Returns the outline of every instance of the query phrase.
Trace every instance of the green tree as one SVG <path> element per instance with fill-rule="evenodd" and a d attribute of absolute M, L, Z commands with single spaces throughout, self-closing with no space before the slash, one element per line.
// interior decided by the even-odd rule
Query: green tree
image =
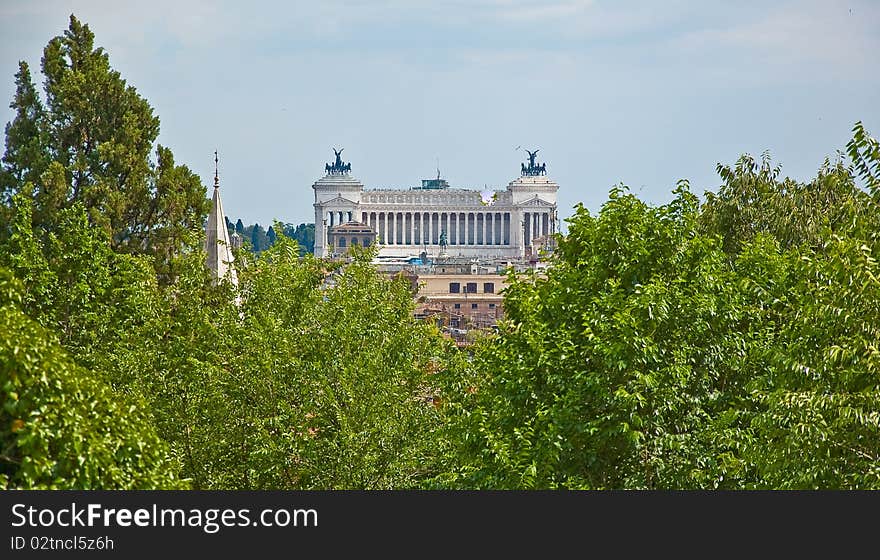
<path fill-rule="evenodd" d="M 295 240 L 299 246 L 301 255 L 314 252 L 314 224 L 307 224 L 303 223 L 294 227 L 293 224 L 287 224 L 283 226 L 283 234 Z"/>
<path fill-rule="evenodd" d="M 240 267 L 240 293 L 225 283 L 214 287 L 197 257 L 191 260 L 168 302 L 171 319 L 143 326 L 144 336 L 129 337 L 135 345 L 126 361 L 138 369 L 139 392 L 150 397 L 158 430 L 178 451 L 185 473 L 196 488 L 328 489 L 333 488 L 415 488 L 437 473 L 439 416 L 432 402 L 434 374 L 444 368 L 446 355 L 456 352 L 434 328 L 414 321 L 411 296 L 403 284 L 382 278 L 369 263 L 369 252 L 339 270 L 311 257 L 301 259 L 295 243 L 282 235 L 272 246 Z"/>
<path fill-rule="evenodd" d="M 94 45 L 94 36 L 88 27 L 71 14 L 69 29 L 49 42 L 41 58 L 47 106 L 41 107 L 26 66 L 22 65 L 16 78 L 17 94 L 11 105 L 17 116 L 7 127 L 6 149 L 3 160 L 4 177 L 2 186 L 5 204 L 29 182 L 33 183 L 36 206 L 34 213 L 35 226 L 48 231 L 56 226 L 56 213 L 78 202 L 87 207 L 90 222 L 108 231 L 114 250 L 145 254 L 155 257 L 157 270 L 163 278 L 173 277 L 170 260 L 189 246 L 191 228 L 200 227 L 207 213 L 208 204 L 201 181 L 187 167 L 175 165 L 171 150 L 157 145 L 155 163 L 149 158 L 159 131 L 159 120 L 148 103 L 110 66 L 107 52 Z"/>
<path fill-rule="evenodd" d="M 0 211 L 8 207 L 13 193 L 28 183 L 37 184 L 48 167 L 50 159 L 44 151 L 44 147 L 47 143 L 45 127 L 45 110 L 32 80 L 28 64 L 22 61 L 19 65 L 19 70 L 15 77 L 16 93 L 10 107 L 16 111 L 16 115 L 12 121 L 5 126 L 5 150 L 0 168 Z"/>
<path fill-rule="evenodd" d="M 875 197 L 880 196 L 880 142 L 871 136 L 859 120 L 853 127 L 853 137 L 847 144 L 847 153 L 851 160 L 856 173 L 865 181 L 866 186 Z"/>
<path fill-rule="evenodd" d="M 268 247 L 268 238 L 264 229 L 257 223 L 252 226 L 250 234 L 251 246 L 253 252 L 258 253 L 264 250 Z"/>
<path fill-rule="evenodd" d="M 267 231 L 267 238 L 268 244 L 269 246 L 274 245 L 275 242 L 277 238 L 274 228 L 271 225 Z"/>
<path fill-rule="evenodd" d="M 79 203 L 58 212 L 55 230 L 37 236 L 32 227 L 33 199 L 23 192 L 13 196 L 12 208 L 15 212 L 10 227 L 10 237 L 4 242 L 0 242 L 0 265 L 9 269 L 24 284 L 22 310 L 56 335 L 61 343 L 79 364 L 97 373 L 110 372 L 107 381 L 113 384 L 119 382 L 116 364 L 110 366 L 107 361 L 114 357 L 114 347 L 124 341 L 133 329 L 155 314 L 159 306 L 160 295 L 152 267 L 146 258 L 113 252 L 106 232 L 90 226 L 85 209 Z"/>
<path fill-rule="evenodd" d="M 853 182 L 853 173 L 841 165 L 823 165 L 816 179 L 804 185 L 778 180 L 767 159 L 758 167 L 745 155 L 735 169 L 719 168 L 726 182 L 720 194 L 701 207 L 683 184 L 670 204 L 653 208 L 621 189 L 615 189 L 596 217 L 578 207 L 545 275 L 512 276 L 505 294 L 506 319 L 499 335 L 479 345 L 468 375 L 444 379 L 449 439 L 457 444 L 457 463 L 438 482 L 461 487 L 496 488 L 880 488 L 880 384 L 877 380 L 880 309 L 876 205 Z M 873 150 L 860 151 L 870 172 Z"/>
<path fill-rule="evenodd" d="M 833 165 L 826 159 L 815 179 L 805 184 L 789 179 L 779 180 L 780 167 L 772 164 L 766 152 L 759 163 L 747 155 L 743 155 L 733 167 L 719 164 L 717 170 L 723 181 L 717 193 L 707 192 L 705 204 L 701 214 L 702 232 L 722 235 L 725 251 L 733 255 L 760 233 L 771 234 L 786 249 L 806 243 L 816 246 L 821 243 L 825 231 L 842 232 L 852 229 L 857 222 L 875 218 L 870 197 L 856 186 L 850 171 L 840 162 Z"/>
<path fill-rule="evenodd" d="M 176 477 L 180 466 L 169 453 L 168 448 L 157 436 L 142 401 L 114 393 L 90 372 L 76 365 L 58 345 L 51 333 L 28 318 L 20 309 L 23 286 L 6 271 L 0 269 L 0 449 L 0 487 L 7 489 L 153 489 L 184 487 L 184 482 Z"/>
<path fill-rule="evenodd" d="M 597 217 L 580 206 L 570 221 L 568 236 L 560 241 L 553 264 L 544 277 L 511 275 L 505 294 L 505 315 L 500 335 L 478 346 L 472 375 L 463 387 L 453 379 L 446 389 L 454 403 L 449 406 L 452 435 L 459 434 L 463 462 L 456 485 L 484 488 L 653 488 L 736 487 L 751 471 L 736 449 L 739 440 L 719 419 L 738 426 L 738 416 L 724 416 L 744 398 L 744 384 L 750 370 L 737 350 L 749 336 L 738 328 L 750 323 L 750 309 L 741 304 L 734 275 L 717 240 L 697 234 L 698 202 L 683 183 L 670 204 L 656 208 L 648 206 L 622 188 L 614 189 Z"/>

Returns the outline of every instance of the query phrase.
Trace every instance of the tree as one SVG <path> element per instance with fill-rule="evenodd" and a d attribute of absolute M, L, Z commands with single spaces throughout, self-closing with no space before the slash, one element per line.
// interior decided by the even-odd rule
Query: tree
<path fill-rule="evenodd" d="M 826 159 L 815 179 L 805 184 L 789 179 L 779 180 L 780 167 L 772 167 L 769 155 L 765 153 L 760 164 L 748 155 L 743 155 L 733 167 L 719 164 L 717 170 L 724 182 L 716 193 L 707 192 L 705 205 L 701 215 L 702 231 L 711 234 L 721 234 L 726 252 L 734 254 L 760 233 L 768 233 L 778 240 L 784 249 L 804 244 L 818 245 L 827 227 L 833 232 L 842 232 L 853 228 L 853 220 L 860 221 L 873 218 L 872 204 L 868 196 L 856 186 L 850 171 L 840 162 L 833 165 Z"/>
<path fill-rule="evenodd" d="M 314 252 L 314 224 L 307 224 L 303 223 L 294 227 L 293 224 L 287 224 L 283 226 L 283 234 L 295 240 L 299 246 L 301 255 Z"/>
<path fill-rule="evenodd" d="M 94 46 L 94 36 L 88 27 L 71 14 L 69 29 L 49 42 L 43 52 L 42 69 L 47 104 L 41 108 L 26 65 L 22 65 L 16 78 L 17 92 L 11 107 L 16 110 L 16 117 L 7 127 L 6 151 L 3 159 L 5 204 L 29 182 L 34 185 L 35 209 L 35 227 L 48 231 L 56 226 L 55 217 L 57 212 L 79 201 L 88 209 L 90 222 L 109 233 L 114 250 L 146 254 L 156 258 L 157 270 L 163 278 L 173 277 L 170 260 L 193 243 L 188 231 L 201 226 L 209 206 L 201 182 L 187 167 L 175 165 L 171 151 L 161 145 L 156 147 L 156 162 L 151 161 L 150 155 L 159 131 L 159 120 L 148 103 L 110 67 L 108 54 L 101 48 Z"/>
<path fill-rule="evenodd" d="M 242 235 L 244 232 L 244 227 L 243 223 L 241 219 L 238 219 L 235 225 L 235 230 L 238 234 Z"/>
<path fill-rule="evenodd" d="M 876 205 L 854 186 L 852 172 L 840 165 L 823 165 L 816 179 L 804 185 L 777 180 L 767 158 L 759 168 L 745 155 L 735 169 L 719 168 L 726 183 L 719 194 L 701 207 L 683 184 L 670 204 L 653 208 L 622 189 L 615 189 L 596 217 L 579 206 L 545 275 L 511 276 L 504 303 L 507 316 L 499 335 L 478 346 L 468 375 L 445 378 L 447 437 L 457 444 L 456 463 L 438 482 L 465 488 L 880 488 L 880 355 L 877 351 L 880 295 Z"/>
<path fill-rule="evenodd" d="M 256 253 L 262 251 L 268 247 L 268 238 L 264 229 L 257 223 L 252 227 L 250 240 L 251 238 L 252 250 Z"/>
<path fill-rule="evenodd" d="M 274 228 L 270 226 L 267 232 L 267 238 L 269 247 L 270 246 L 274 245 L 275 242 L 277 238 Z"/>
<path fill-rule="evenodd" d="M 458 438 L 463 459 L 456 485 L 483 488 L 644 488 L 737 487 L 751 472 L 725 426 L 712 423 L 742 399 L 749 372 L 736 350 L 749 335 L 737 332 L 739 325 L 749 323 L 751 309 L 740 304 L 733 273 L 717 241 L 697 234 L 697 199 L 683 183 L 670 204 L 651 208 L 621 187 L 613 190 L 597 217 L 580 206 L 570 221 L 568 236 L 561 241 L 545 277 L 511 275 L 504 301 L 506 318 L 499 334 L 477 346 L 473 374 L 462 381 L 450 380 L 443 392 L 449 395 L 450 438 Z M 729 423 L 736 427 L 741 420 L 735 415 Z"/>
<path fill-rule="evenodd" d="M 142 401 L 113 392 L 92 374 L 72 362 L 54 340 L 52 334 L 28 318 L 20 309 L 23 286 L 0 268 L 0 427 L 0 489 L 146 489 L 181 488 L 186 485 L 177 476 L 179 466 L 164 443 L 157 436 Z"/>
<path fill-rule="evenodd" d="M 225 284 L 213 286 L 198 259 L 192 259 L 177 283 L 174 298 L 168 300 L 170 319 L 162 319 L 132 336 L 129 362 L 141 387 L 137 392 L 149 396 L 158 431 L 178 450 L 185 476 L 199 489 L 255 489 L 407 488 L 420 486 L 437 468 L 439 417 L 432 401 L 432 380 L 444 368 L 446 355 L 457 352 L 433 327 L 418 323 L 412 316 L 412 299 L 405 285 L 382 278 L 369 263 L 372 253 L 365 253 L 342 269 L 307 256 L 301 260 L 295 243 L 281 235 L 273 246 L 250 259 L 240 270 L 240 293 Z"/>
<path fill-rule="evenodd" d="M 875 197 L 880 196 L 880 143 L 866 131 L 862 122 L 858 121 L 853 128 L 853 137 L 847 144 L 847 153 L 850 157 L 856 173 L 864 180 L 868 189 Z"/>
<path fill-rule="evenodd" d="M 16 111 L 16 116 L 6 127 L 5 149 L 0 170 L 0 205 L 8 207 L 12 194 L 27 183 L 36 184 L 49 165 L 50 159 L 43 149 L 47 142 L 44 121 L 46 117 L 45 111 L 32 80 L 28 65 L 23 60 L 19 65 L 19 70 L 15 77 L 16 93 L 10 107 Z"/>

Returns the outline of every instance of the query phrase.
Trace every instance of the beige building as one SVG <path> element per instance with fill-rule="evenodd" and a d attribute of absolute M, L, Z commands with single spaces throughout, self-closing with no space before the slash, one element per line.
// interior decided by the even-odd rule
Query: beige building
<path fill-rule="evenodd" d="M 440 319 L 444 326 L 461 329 L 472 328 L 484 328 L 494 326 L 503 316 L 503 297 L 501 293 L 506 285 L 506 276 L 499 274 L 440 274 L 417 275 L 416 280 L 419 289 L 417 295 L 419 303 L 418 313 L 426 317 L 432 315 Z"/>
<path fill-rule="evenodd" d="M 351 221 L 346 223 L 333 227 L 328 230 L 328 239 L 329 245 L 327 253 L 329 257 L 345 255 L 352 247 L 368 247 L 374 245 L 376 241 L 376 235 L 373 229 L 366 225 L 355 221 Z"/>

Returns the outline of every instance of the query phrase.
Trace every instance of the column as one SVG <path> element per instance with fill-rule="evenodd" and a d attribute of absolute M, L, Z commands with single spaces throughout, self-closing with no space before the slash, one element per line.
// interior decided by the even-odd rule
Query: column
<path fill-rule="evenodd" d="M 485 245 L 492 245 L 493 243 L 494 216 L 491 212 L 487 212 L 485 216 L 485 226 L 487 233 L 485 239 Z"/>
<path fill-rule="evenodd" d="M 496 227 L 495 213 L 491 212 L 488 214 L 489 220 L 489 245 L 495 245 L 496 243 L 495 227 Z"/>
<path fill-rule="evenodd" d="M 483 236 L 483 226 L 482 213 L 477 211 L 474 215 L 475 227 L 474 238 L 475 245 L 481 245 L 484 241 Z"/>
<path fill-rule="evenodd" d="M 421 233 L 422 230 L 421 225 L 421 213 L 415 212 L 413 214 L 414 232 L 414 236 L 413 245 L 420 245 Z"/>
<path fill-rule="evenodd" d="M 428 211 L 428 239 L 424 242 L 430 245 L 431 243 L 431 239 L 434 233 L 434 220 L 431 218 L 435 217 Z"/>
<path fill-rule="evenodd" d="M 484 215 L 484 228 L 485 232 L 484 237 L 484 245 L 488 246 L 493 244 L 493 216 L 491 212 L 485 212 Z"/>
<path fill-rule="evenodd" d="M 489 245 L 488 232 L 489 232 L 488 223 L 489 213 L 483 211 L 483 245 Z"/>
<path fill-rule="evenodd" d="M 449 213 L 449 224 L 450 230 L 448 236 L 448 240 L 450 246 L 456 244 L 457 238 L 456 234 L 457 224 L 457 214 L 453 213 Z"/>
<path fill-rule="evenodd" d="M 467 241 L 466 218 L 466 213 L 459 213 L 459 245 L 466 245 Z"/>

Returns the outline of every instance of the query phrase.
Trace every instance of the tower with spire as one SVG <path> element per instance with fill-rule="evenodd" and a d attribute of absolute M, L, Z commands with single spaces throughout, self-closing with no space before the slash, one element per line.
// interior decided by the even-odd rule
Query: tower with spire
<path fill-rule="evenodd" d="M 234 267 L 234 257 L 232 251 L 232 247 L 220 196 L 219 187 L 218 156 L 215 150 L 215 167 L 214 188 L 212 202 L 206 226 L 206 247 L 207 259 L 206 263 L 216 281 L 225 280 L 237 286 L 238 282 L 236 271 Z"/>

